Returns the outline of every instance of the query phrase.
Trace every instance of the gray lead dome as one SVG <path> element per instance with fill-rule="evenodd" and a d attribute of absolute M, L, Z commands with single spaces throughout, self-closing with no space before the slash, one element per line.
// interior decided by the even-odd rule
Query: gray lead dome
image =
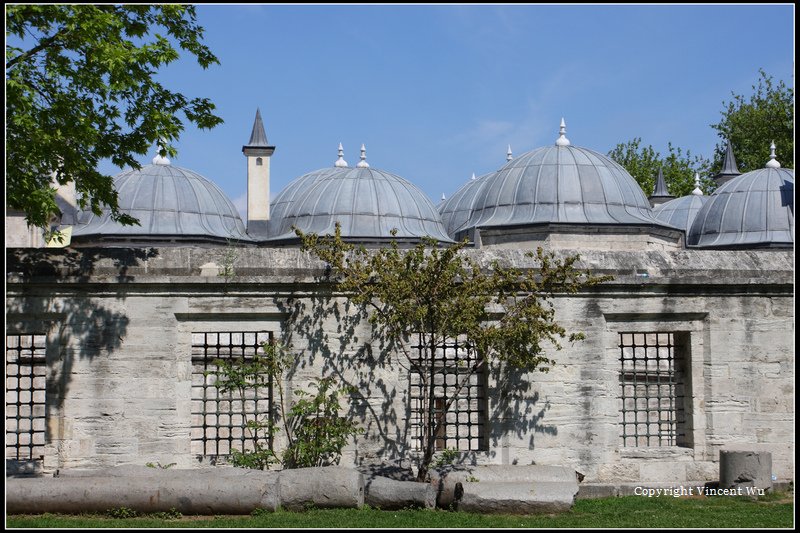
<path fill-rule="evenodd" d="M 687 235 L 687 244 L 692 246 L 721 248 L 732 247 L 753 247 L 794 246 L 794 170 L 779 168 L 764 168 L 743 174 L 729 181 L 716 190 L 698 213 Z"/>
<path fill-rule="evenodd" d="M 426 236 L 445 242 L 450 241 L 442 224 L 440 216 L 432 202 L 420 189 L 399 176 L 374 168 L 333 167 L 315 171 L 304 175 L 291 182 L 274 200 L 271 205 L 272 217 L 269 223 L 268 240 L 278 241 L 296 239 L 293 226 L 307 233 L 334 234 L 336 222 L 341 224 L 342 236 L 355 240 L 389 240 L 393 229 L 397 230 L 396 238 L 400 240 L 417 240 Z"/>
<path fill-rule="evenodd" d="M 462 229 L 544 223 L 664 225 L 653 217 L 649 202 L 640 187 L 625 169 L 607 157 L 591 150 L 570 145 L 541 147 L 510 161 L 487 179 L 475 198 L 472 215 Z"/>
<path fill-rule="evenodd" d="M 676 227 L 688 232 L 693 222 L 701 208 L 706 204 L 710 197 L 691 194 L 692 195 L 685 196 L 668 201 L 653 208 L 653 214 L 655 218 L 665 223 Z"/>
<path fill-rule="evenodd" d="M 242 221 L 235 207 L 219 187 L 201 175 L 190 170 L 165 164 L 144 165 L 141 169 L 123 172 L 114 178 L 114 186 L 117 191 L 120 210 L 138 219 L 141 225 L 124 226 L 112 220 L 107 208 L 100 217 L 86 211 L 80 214 L 72 236 L 85 240 L 135 239 L 210 242 L 224 242 L 228 239 L 243 241 L 250 241 Z"/>

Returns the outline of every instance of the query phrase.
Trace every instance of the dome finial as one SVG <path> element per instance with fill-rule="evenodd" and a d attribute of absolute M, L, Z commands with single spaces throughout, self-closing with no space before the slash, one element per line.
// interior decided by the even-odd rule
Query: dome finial
<path fill-rule="evenodd" d="M 512 152 L 510 144 L 508 145 L 507 158 L 507 162 L 512 160 L 513 158 Z"/>
<path fill-rule="evenodd" d="M 471 180 L 475 180 L 476 178 L 476 176 L 474 172 L 473 171 L 471 178 Z"/>
<path fill-rule="evenodd" d="M 365 146 L 366 145 L 362 144 L 361 149 L 360 161 L 357 165 L 358 168 L 369 168 L 369 164 L 366 161 L 366 151 Z"/>
<path fill-rule="evenodd" d="M 338 146 L 338 158 L 336 162 L 334 164 L 335 167 L 347 167 L 348 163 L 343 159 L 343 147 L 341 141 Z"/>
<path fill-rule="evenodd" d="M 776 146 L 773 140 L 770 146 L 771 153 L 770 156 L 770 160 L 766 164 L 766 168 L 778 168 L 782 167 L 776 158 Z"/>
<path fill-rule="evenodd" d="M 441 200 L 443 203 L 446 199 L 446 197 L 444 193 L 443 192 L 441 196 Z"/>
<path fill-rule="evenodd" d="M 152 159 L 152 164 L 157 165 L 170 165 L 171 163 L 169 159 L 165 156 L 161 156 L 160 151 L 160 147 L 165 146 L 166 143 L 163 138 L 159 140 L 158 145 L 156 156 Z"/>
<path fill-rule="evenodd" d="M 695 172 L 695 188 L 692 192 L 691 194 L 694 195 L 699 196 L 703 196 L 704 193 L 700 187 L 700 177 L 698 172 Z"/>
<path fill-rule="evenodd" d="M 570 142 L 565 135 L 566 131 L 566 127 L 564 118 L 562 117 L 560 125 L 559 133 L 559 137 L 556 141 L 556 146 L 569 146 Z"/>

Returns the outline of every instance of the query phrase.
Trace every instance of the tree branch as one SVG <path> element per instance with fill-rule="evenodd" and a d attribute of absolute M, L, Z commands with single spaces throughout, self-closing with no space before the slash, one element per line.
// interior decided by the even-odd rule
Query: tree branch
<path fill-rule="evenodd" d="M 42 39 L 39 44 L 27 51 L 22 53 L 8 61 L 6 64 L 6 70 L 12 69 L 14 65 L 18 63 L 26 60 L 30 57 L 47 48 L 49 48 L 57 44 L 58 39 L 68 33 L 67 28 L 61 28 L 52 36 Z"/>

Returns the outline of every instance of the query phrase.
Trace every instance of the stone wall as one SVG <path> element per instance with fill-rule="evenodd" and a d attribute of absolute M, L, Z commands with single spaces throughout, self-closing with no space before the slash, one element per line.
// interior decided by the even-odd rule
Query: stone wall
<path fill-rule="evenodd" d="M 716 480 L 720 448 L 742 446 L 772 451 L 775 474 L 781 479 L 793 477 L 794 430 L 793 251 L 680 251 L 582 252 L 581 267 L 616 278 L 583 294 L 556 299 L 556 319 L 569 331 L 584 331 L 587 340 L 550 354 L 558 363 L 549 373 L 522 374 L 494 365 L 488 376 L 487 451 L 463 452 L 462 460 L 496 464 L 543 464 L 571 466 L 596 482 Z M 37 332 L 47 334 L 47 425 L 44 470 L 158 462 L 184 468 L 201 465 L 191 446 L 192 390 L 191 336 L 192 332 L 269 330 L 301 356 L 286 383 L 287 392 L 307 386 L 311 378 L 333 374 L 358 388 L 347 407 L 366 430 L 346 449 L 342 464 L 398 459 L 415 453 L 407 431 L 409 379 L 396 353 L 373 338 L 361 313 L 319 280 L 324 266 L 297 249 L 207 248 L 7 250 L 7 333 Z M 678 333 L 686 338 L 685 356 L 688 372 L 686 401 L 687 431 L 685 447 L 623 447 L 620 438 L 620 335 L 621 331 Z M 485 264 L 495 259 L 522 267 L 534 265 L 521 250 L 484 249 L 466 251 Z M 222 276 L 226 262 L 232 263 L 232 275 Z"/>

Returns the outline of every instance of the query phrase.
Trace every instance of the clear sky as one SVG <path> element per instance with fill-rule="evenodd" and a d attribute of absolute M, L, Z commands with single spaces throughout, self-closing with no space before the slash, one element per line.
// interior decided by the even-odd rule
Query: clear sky
<path fill-rule="evenodd" d="M 188 96 L 211 97 L 225 123 L 212 130 L 187 129 L 176 146 L 179 153 L 172 163 L 198 172 L 217 183 L 244 213 L 246 202 L 246 161 L 240 149 L 248 141 L 256 109 L 260 107 L 269 142 L 277 147 L 271 161 L 273 198 L 291 179 L 335 163 L 339 141 L 351 166 L 358 162 L 360 145 L 365 142 L 370 165 L 399 175 L 418 185 L 437 204 L 443 193 L 449 196 L 472 176 L 494 171 L 504 164 L 509 143 L 515 156 L 556 141 L 561 116 L 567 121 L 567 136 L 573 144 L 606 153 L 618 143 L 637 137 L 664 154 L 669 143 L 710 158 L 719 139 L 710 125 L 719 121 L 724 101 L 731 101 L 731 93 L 750 95 L 760 69 L 794 86 L 794 8 L 791 4 L 759 5 L 569 5 L 351 6 L 200 5 L 197 10 L 207 43 L 222 63 L 205 71 L 188 58 L 165 68 L 161 75 L 166 84 Z"/>

